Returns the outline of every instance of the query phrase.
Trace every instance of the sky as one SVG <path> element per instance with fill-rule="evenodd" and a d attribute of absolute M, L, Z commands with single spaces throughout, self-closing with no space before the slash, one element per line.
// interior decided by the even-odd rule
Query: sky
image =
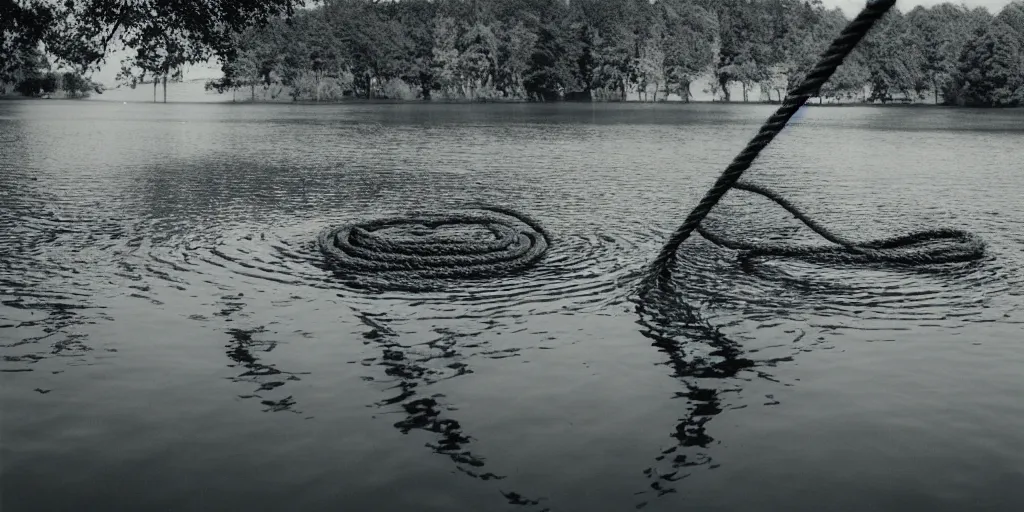
<path fill-rule="evenodd" d="M 984 7 L 994 14 L 1011 2 L 1010 0 L 952 0 L 898 0 L 896 7 L 902 11 L 907 12 L 919 5 L 926 7 L 950 1 L 954 3 L 959 3 L 971 8 Z M 124 54 L 119 52 L 114 52 L 107 56 L 105 65 L 97 72 L 93 74 L 93 80 L 102 83 L 109 88 L 116 87 L 116 75 L 120 67 L 119 63 Z M 211 64 L 206 65 L 194 65 L 183 71 L 185 80 L 215 78 L 220 76 L 219 66 Z M 823 4 L 829 8 L 838 7 L 849 17 L 853 17 L 866 4 L 866 0 L 822 0 Z"/>
<path fill-rule="evenodd" d="M 903 12 L 907 12 L 919 5 L 927 7 L 948 2 L 956 4 L 962 4 L 971 8 L 980 7 L 985 7 L 994 14 L 997 13 L 1004 7 L 1012 1 L 1010 0 L 963 0 L 959 1 L 955 0 L 898 0 L 896 6 Z M 866 4 L 866 0 L 822 0 L 823 4 L 828 7 L 837 7 L 841 8 L 848 18 L 854 16 Z"/>

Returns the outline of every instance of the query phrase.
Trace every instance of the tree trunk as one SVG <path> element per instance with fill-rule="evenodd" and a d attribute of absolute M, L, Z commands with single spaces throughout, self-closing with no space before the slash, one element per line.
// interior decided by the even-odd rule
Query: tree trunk
<path fill-rule="evenodd" d="M 154 77 L 153 80 L 154 87 L 153 96 L 153 103 L 157 102 L 157 91 L 158 83 L 159 81 L 157 77 Z"/>
<path fill-rule="evenodd" d="M 421 79 L 421 95 L 423 100 L 428 101 L 431 99 L 430 80 L 426 75 L 421 74 L 420 81 Z"/>
<path fill-rule="evenodd" d="M 163 103 L 167 103 L 167 77 L 168 76 L 164 75 L 162 80 L 163 84 Z"/>
<path fill-rule="evenodd" d="M 251 101 L 254 102 L 255 100 L 255 83 L 251 83 L 253 84 L 250 84 L 251 90 Z"/>
<path fill-rule="evenodd" d="M 720 76 L 718 80 L 719 82 L 723 97 L 724 102 L 731 102 L 731 92 L 729 88 L 729 81 L 724 76 Z"/>

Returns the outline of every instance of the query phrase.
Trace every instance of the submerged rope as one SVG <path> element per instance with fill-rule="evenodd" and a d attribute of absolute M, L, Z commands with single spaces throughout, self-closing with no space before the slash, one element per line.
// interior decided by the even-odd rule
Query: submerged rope
<path fill-rule="evenodd" d="M 895 5 L 896 0 L 873 0 L 850 22 L 822 55 L 821 59 L 798 86 L 790 90 L 779 109 L 763 124 L 758 133 L 734 159 L 678 229 L 673 233 L 651 265 L 650 270 L 641 285 L 641 293 L 648 290 L 670 276 L 678 248 L 695 230 L 717 245 L 746 252 L 740 257 L 773 256 L 787 256 L 845 262 L 880 261 L 914 264 L 964 261 L 980 257 L 985 244 L 972 234 L 957 230 L 943 229 L 921 232 L 893 238 L 857 243 L 838 237 L 816 223 L 777 194 L 765 188 L 739 182 L 740 178 L 761 152 L 785 126 L 802 105 L 826 82 L 877 21 Z M 701 228 L 701 223 L 723 196 L 732 188 L 750 191 L 770 198 L 795 215 L 817 233 L 840 247 L 820 247 L 792 246 L 772 247 L 731 241 Z M 960 245 L 943 247 L 935 243 L 940 240 L 952 240 Z"/>
<path fill-rule="evenodd" d="M 341 271 L 381 273 L 390 280 L 423 280 L 489 277 L 522 269 L 531 265 L 544 255 L 549 245 L 549 236 L 538 222 L 511 209 L 495 206 L 480 206 L 474 210 L 452 213 L 420 212 L 402 216 L 349 224 L 323 230 L 318 239 L 320 249 Z"/>

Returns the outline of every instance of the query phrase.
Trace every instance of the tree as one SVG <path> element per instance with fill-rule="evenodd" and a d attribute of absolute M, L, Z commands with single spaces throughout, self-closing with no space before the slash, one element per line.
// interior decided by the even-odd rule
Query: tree
<path fill-rule="evenodd" d="M 649 85 L 655 85 L 653 101 L 657 101 L 657 94 L 665 79 L 665 53 L 663 49 L 663 43 L 664 37 L 659 29 L 654 29 L 652 34 L 648 35 L 641 44 L 635 65 L 638 90 L 641 95 L 641 101 L 646 100 Z"/>
<path fill-rule="evenodd" d="M 1016 0 L 1005 6 L 1003 10 L 996 16 L 996 19 L 1008 25 L 1016 35 L 1021 48 L 1024 48 L 1024 0 Z"/>
<path fill-rule="evenodd" d="M 634 62 L 644 29 L 645 4 L 641 2 L 617 0 L 596 0 L 588 4 L 593 7 L 585 14 L 595 28 L 595 46 L 592 50 L 594 54 L 595 68 L 593 86 L 597 88 L 618 89 L 621 100 L 626 100 L 627 92 L 635 77 Z"/>
<path fill-rule="evenodd" d="M 53 22 L 54 17 L 53 6 L 41 1 L 17 2 L 7 0 L 0 3 L 0 57 L 0 82 L 18 83 L 33 76 L 35 71 L 40 67 L 39 59 L 46 60 L 40 49 L 42 41 L 47 33 L 47 29 Z"/>
<path fill-rule="evenodd" d="M 819 93 L 822 98 L 839 100 L 844 99 L 856 99 L 864 94 L 865 88 L 871 77 L 870 71 L 865 62 L 864 52 L 854 49 L 832 76 L 823 84 Z"/>
<path fill-rule="evenodd" d="M 945 3 L 928 8 L 917 7 L 907 15 L 907 19 L 921 44 L 923 80 L 933 93 L 935 103 L 940 103 L 940 93 L 949 87 L 949 83 L 957 72 L 958 63 L 964 47 L 980 28 L 979 21 L 987 24 L 988 20 L 974 15 L 965 7 Z"/>
<path fill-rule="evenodd" d="M 913 90 L 920 95 L 921 84 L 925 82 L 922 72 L 924 58 L 921 52 L 921 43 L 917 38 L 917 33 L 911 30 L 906 18 L 894 7 L 887 15 L 880 20 L 862 42 L 870 75 L 871 94 L 868 101 L 880 100 L 884 103 L 892 100 L 894 93 L 900 93 L 909 98 Z"/>
<path fill-rule="evenodd" d="M 434 3 L 426 0 L 405 0 L 397 4 L 399 20 L 406 33 L 408 43 L 402 79 L 418 86 L 421 98 L 429 100 L 431 96 L 431 90 L 435 80 L 433 74 L 433 45 L 434 41 L 433 30 L 433 21 L 436 15 L 436 7 Z"/>
<path fill-rule="evenodd" d="M 27 0 L 19 2 L 4 2 L 0 9 L 4 56 L 13 48 L 34 48 L 41 45 L 61 63 L 83 73 L 96 69 L 104 62 L 111 45 L 119 45 L 132 51 L 122 65 L 121 77 L 133 85 L 139 82 L 147 75 L 166 79 L 186 63 L 204 62 L 214 55 L 230 60 L 234 52 L 231 35 L 251 26 L 261 25 L 278 16 L 290 16 L 296 6 L 303 6 L 303 0 L 253 0 L 242 2 L 227 0 L 178 0 L 171 2 L 156 0 L 140 0 L 129 2 L 114 0 L 98 0 L 55 2 L 39 0 Z M 5 58 L 3 68 L 11 66 Z"/>
<path fill-rule="evenodd" d="M 4 69 L 0 81 L 12 84 L 17 91 L 23 94 L 27 91 L 31 94 L 35 94 L 40 89 L 37 85 L 44 74 L 50 70 L 50 64 L 43 53 L 35 47 L 13 47 L 12 53 L 8 54 L 10 58 L 3 61 Z"/>
<path fill-rule="evenodd" d="M 744 100 L 748 100 L 747 93 L 753 84 L 770 76 L 772 68 L 780 62 L 781 54 L 774 44 L 774 31 L 775 23 L 764 23 L 769 14 L 764 3 L 747 0 L 724 0 L 718 1 L 702 0 L 700 4 L 717 16 L 719 30 L 719 44 L 718 61 L 715 65 L 715 74 L 725 101 L 731 101 L 730 84 L 739 81 L 743 87 Z"/>
<path fill-rule="evenodd" d="M 665 79 L 674 86 L 673 91 L 678 92 L 683 101 L 689 101 L 691 96 L 690 87 L 693 80 L 710 69 L 716 56 L 719 30 L 715 17 L 708 11 L 684 0 L 660 0 L 657 5 L 662 9 L 662 15 L 665 20 L 664 59 Z"/>
<path fill-rule="evenodd" d="M 186 64 L 194 61 L 195 57 L 189 55 L 188 44 L 180 39 L 166 35 L 159 35 L 135 46 L 133 55 L 122 60 L 122 67 L 118 75 L 119 80 L 129 83 L 132 88 L 144 81 L 148 74 L 154 82 L 154 103 L 156 99 L 156 87 L 159 80 L 163 79 L 163 100 L 166 104 L 166 89 L 168 77 L 181 78 L 181 68 Z"/>
<path fill-rule="evenodd" d="M 507 97 L 518 98 L 526 98 L 526 93 L 523 83 L 525 74 L 529 68 L 532 51 L 537 41 L 536 35 L 527 29 L 522 21 L 517 21 L 513 24 L 505 23 L 499 25 L 498 40 L 499 61 L 501 65 L 497 68 L 498 74 L 497 78 L 499 88 L 504 91 Z"/>
<path fill-rule="evenodd" d="M 435 19 L 433 29 L 434 43 L 432 55 L 432 75 L 439 90 L 448 97 L 461 87 L 463 82 L 460 70 L 460 57 L 457 47 L 458 36 L 456 23 L 454 19 L 442 16 Z"/>
<path fill-rule="evenodd" d="M 275 32 L 271 30 L 258 30 L 250 29 L 235 36 L 236 54 L 234 59 L 222 63 L 221 70 L 223 74 L 222 78 L 207 83 L 206 90 L 214 89 L 221 93 L 225 91 L 246 87 L 250 88 L 250 99 L 255 101 L 255 92 L 257 85 L 268 89 L 274 81 L 280 77 L 278 70 L 282 62 L 282 55 L 276 44 Z"/>
<path fill-rule="evenodd" d="M 499 42 L 489 25 L 478 22 L 468 27 L 458 40 L 458 46 L 461 56 L 458 62 L 459 72 L 465 82 L 468 98 L 476 98 L 482 89 L 490 89 L 494 81 L 498 66 L 497 62 Z"/>
<path fill-rule="evenodd" d="M 528 69 L 524 77 L 524 87 L 529 97 L 543 101 L 559 99 L 572 86 L 580 48 L 568 35 L 569 29 L 567 16 L 568 10 L 565 4 L 556 0 L 539 2 L 532 6 L 528 15 L 535 25 L 533 29 L 537 37 Z"/>
<path fill-rule="evenodd" d="M 1024 67 L 1018 35 L 1010 25 L 997 19 L 986 31 L 980 34 L 967 44 L 960 63 L 959 70 L 964 82 L 962 93 L 962 100 L 966 105 L 981 106 L 1016 106 L 1024 103 Z"/>
<path fill-rule="evenodd" d="M 786 84 L 776 89 L 780 102 L 783 91 L 793 87 L 802 82 L 806 75 L 817 63 L 822 53 L 827 49 L 831 42 L 844 28 L 848 21 L 839 9 L 825 10 L 819 1 L 791 7 L 790 25 L 780 40 L 784 55 L 783 63 L 779 65 L 779 72 L 782 76 L 778 81 L 779 85 Z M 818 91 L 819 97 L 822 91 Z"/>

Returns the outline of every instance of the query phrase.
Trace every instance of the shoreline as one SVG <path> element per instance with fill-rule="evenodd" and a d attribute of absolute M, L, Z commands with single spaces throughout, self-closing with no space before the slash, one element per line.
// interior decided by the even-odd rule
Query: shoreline
<path fill-rule="evenodd" d="M 632 100 L 594 101 L 561 100 L 555 101 L 533 101 L 521 99 L 494 99 L 480 100 L 458 99 L 405 100 L 399 99 L 371 99 L 355 98 L 327 101 L 286 101 L 266 100 L 216 101 L 203 102 L 199 101 L 172 101 L 165 103 L 161 101 L 127 101 L 116 99 L 105 99 L 100 94 L 84 98 L 47 98 L 24 96 L 17 94 L 0 94 L 0 101 L 75 101 L 144 104 L 200 104 L 223 105 L 300 105 L 304 106 L 369 105 L 497 105 L 505 104 L 560 105 L 647 105 L 655 106 L 718 105 L 761 107 L 781 105 L 779 101 L 739 101 L 693 100 L 687 102 L 678 100 L 653 102 Z M 1011 110 L 1024 108 L 1024 106 L 1012 107 L 990 106 L 963 106 L 928 103 L 878 102 L 849 102 L 819 103 L 809 100 L 802 107 L 827 108 L 871 107 L 920 109 L 925 108 L 983 110 Z"/>

